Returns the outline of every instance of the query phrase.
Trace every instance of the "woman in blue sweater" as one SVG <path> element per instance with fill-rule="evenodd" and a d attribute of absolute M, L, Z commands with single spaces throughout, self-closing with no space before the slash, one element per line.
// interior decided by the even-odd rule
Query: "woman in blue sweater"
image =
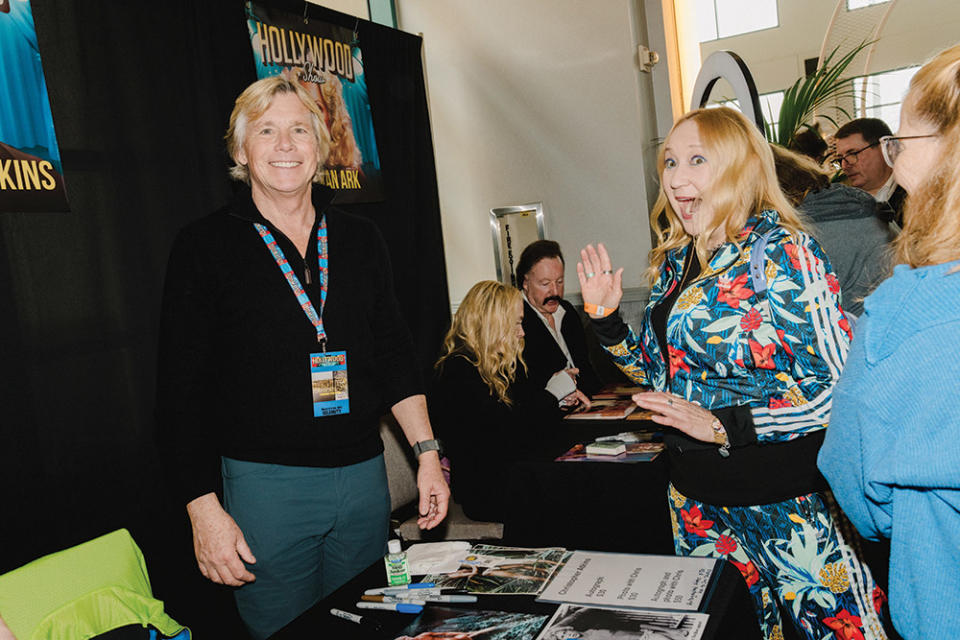
<path fill-rule="evenodd" d="M 821 247 L 805 230 L 802 221 L 779 188 L 771 151 L 756 126 L 731 108 L 690 111 L 674 126 L 660 155 L 661 194 L 650 220 L 659 242 L 650 255 L 651 294 L 639 332 L 632 331 L 615 312 L 622 295 L 621 270 L 614 271 L 604 246 L 585 248 L 578 266 L 582 295 L 600 341 L 628 377 L 655 390 L 633 396 L 663 426 L 670 467 L 669 503 L 677 554 L 725 558 L 739 567 L 750 589 L 765 638 L 784 638 L 784 614 L 803 638 L 885 638 L 873 605 L 874 581 L 841 537 L 821 495 L 825 485 L 815 462 L 830 413 L 832 390 L 842 368 L 849 344 L 849 325 L 839 305 L 839 284 Z"/>
<path fill-rule="evenodd" d="M 867 539 L 891 538 L 890 607 L 895 629 L 906 638 L 960 638 L 960 570 L 956 554 L 960 548 L 960 406 L 955 395 L 960 374 L 960 133 L 960 46 L 954 46 L 937 56 L 915 74 L 903 104 L 898 135 L 881 138 L 882 151 L 897 180 L 908 192 L 903 229 L 895 244 L 895 271 L 865 302 L 865 310 L 842 377 L 834 392 L 834 409 L 819 463 L 845 513 Z"/>

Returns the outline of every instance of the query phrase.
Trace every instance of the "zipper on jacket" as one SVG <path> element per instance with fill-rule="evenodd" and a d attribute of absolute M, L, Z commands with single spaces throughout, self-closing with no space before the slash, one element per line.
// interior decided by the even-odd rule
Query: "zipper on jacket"
<path fill-rule="evenodd" d="M 304 263 L 305 279 L 305 284 L 312 284 L 311 272 L 308 263 L 305 258 L 303 259 Z"/>

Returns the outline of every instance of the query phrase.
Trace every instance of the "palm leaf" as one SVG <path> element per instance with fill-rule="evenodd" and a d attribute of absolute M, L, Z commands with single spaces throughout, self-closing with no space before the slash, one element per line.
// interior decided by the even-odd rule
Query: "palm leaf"
<path fill-rule="evenodd" d="M 840 99 L 853 98 L 855 93 L 851 79 L 843 75 L 847 68 L 860 52 L 873 42 L 864 41 L 834 62 L 839 50 L 839 46 L 830 52 L 816 72 L 806 77 L 799 79 L 785 91 L 778 119 L 777 136 L 773 135 L 772 127 L 768 127 L 767 139 L 785 147 L 790 145 L 797 133 L 805 127 L 819 108 Z M 849 114 L 840 106 L 830 106 L 836 111 L 849 118 Z M 833 119 L 825 115 L 818 115 L 833 123 Z"/>

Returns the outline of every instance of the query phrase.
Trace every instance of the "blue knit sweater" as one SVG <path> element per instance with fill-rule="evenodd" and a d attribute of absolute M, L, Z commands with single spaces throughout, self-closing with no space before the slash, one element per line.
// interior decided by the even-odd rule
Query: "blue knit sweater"
<path fill-rule="evenodd" d="M 960 638 L 960 384 L 960 273 L 949 273 L 960 268 L 960 261 L 940 265 L 913 269 L 901 265 L 865 302 L 865 316 L 860 320 L 844 371 L 834 391 L 830 424 L 819 458 L 819 467 L 832 486 L 839 503 L 862 534 L 871 539 L 891 538 L 890 581 L 890 607 L 896 629 L 906 638 Z"/>

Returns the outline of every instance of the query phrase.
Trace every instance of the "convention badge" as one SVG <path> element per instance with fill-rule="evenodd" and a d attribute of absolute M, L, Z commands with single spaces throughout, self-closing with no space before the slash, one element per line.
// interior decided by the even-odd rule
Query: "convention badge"
<path fill-rule="evenodd" d="M 346 351 L 327 352 L 310 354 L 310 367 L 314 416 L 322 417 L 349 413 L 349 401 Z"/>

